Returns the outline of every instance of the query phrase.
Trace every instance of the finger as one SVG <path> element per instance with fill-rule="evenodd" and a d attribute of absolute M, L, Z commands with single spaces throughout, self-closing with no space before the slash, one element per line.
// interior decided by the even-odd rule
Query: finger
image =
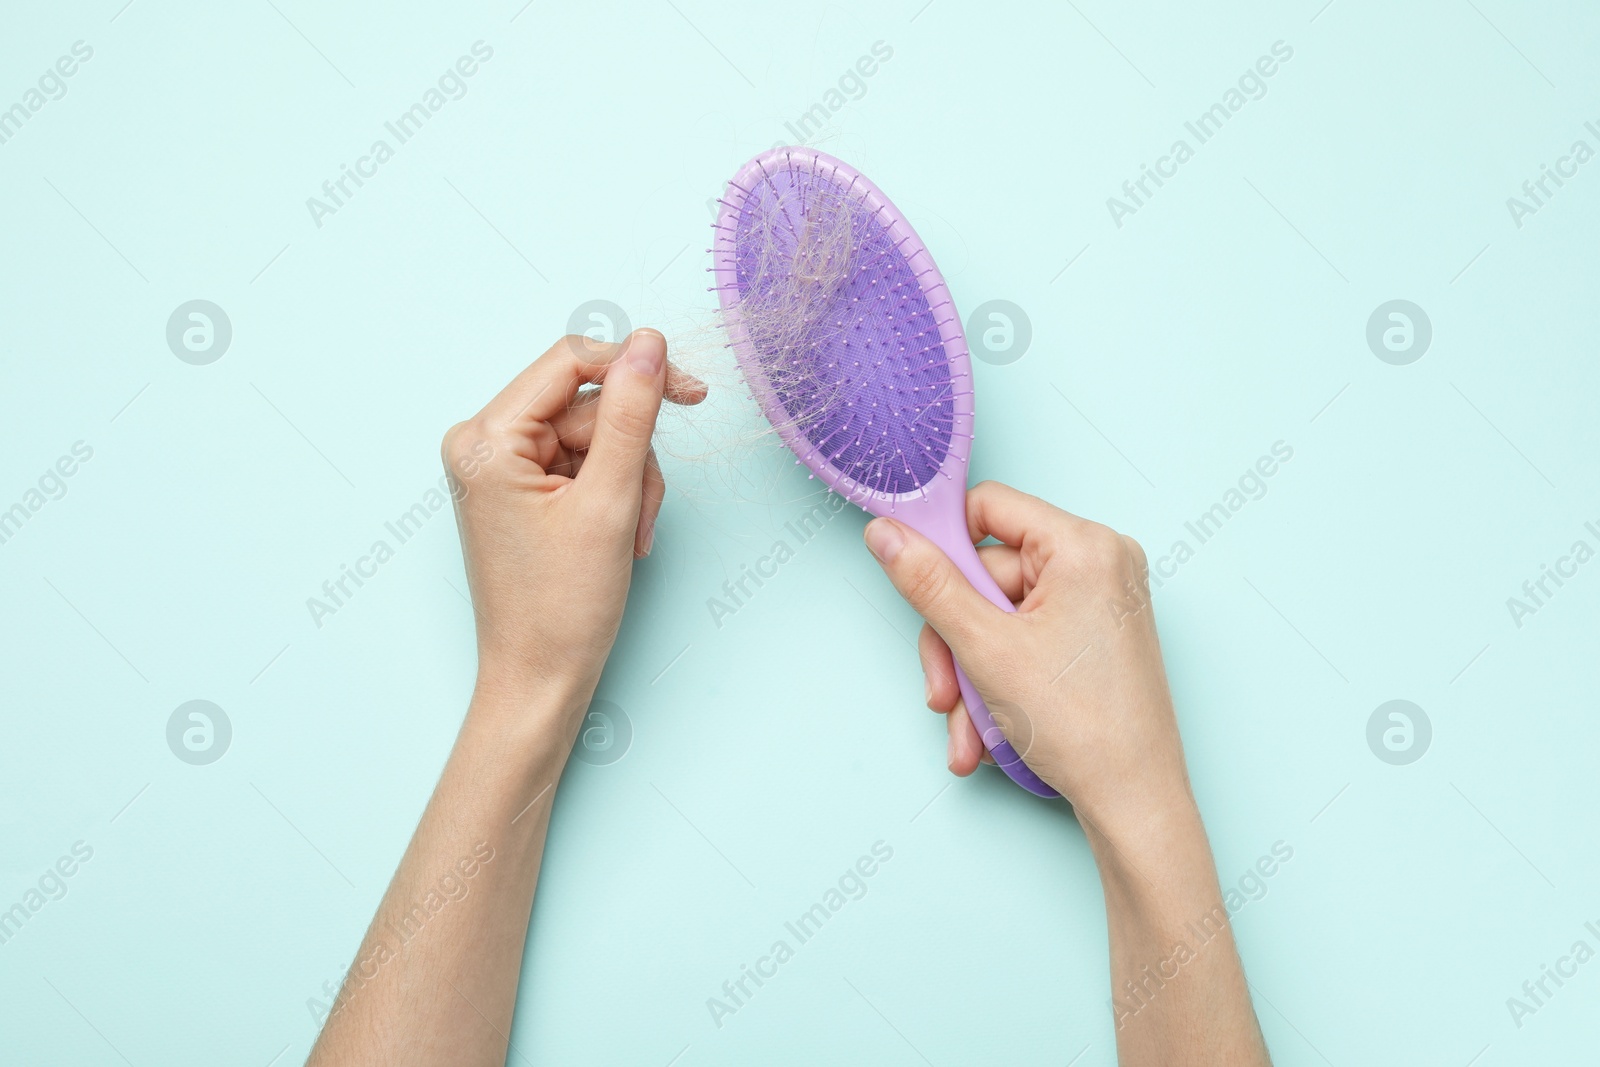
<path fill-rule="evenodd" d="M 931 626 L 924 624 L 919 635 L 918 650 L 925 677 L 925 700 L 930 710 L 947 714 L 953 709 L 960 698 L 959 686 L 954 673 L 954 661 L 948 646 Z"/>
<path fill-rule="evenodd" d="M 556 430 L 561 446 L 569 450 L 587 449 L 591 444 L 601 390 L 580 391 L 569 404 L 549 420 L 551 426 Z M 674 368 L 669 362 L 666 392 L 663 398 L 676 404 L 688 406 L 702 402 L 707 394 L 707 386 L 698 379 Z"/>
<path fill-rule="evenodd" d="M 580 335 L 569 335 L 559 340 L 542 355 L 521 372 L 484 407 L 481 416 L 492 425 L 511 426 L 526 420 L 541 422 L 550 420 L 572 403 L 576 392 L 582 384 L 601 381 L 623 345 L 598 342 Z"/>
<path fill-rule="evenodd" d="M 947 761 L 949 769 L 958 776 L 969 776 L 987 754 L 963 702 L 959 700 L 954 709 L 947 717 L 948 744 Z"/>
<path fill-rule="evenodd" d="M 1025 594 L 1021 551 L 1006 544 L 980 546 L 977 550 L 980 559 L 996 583 L 1009 599 L 1015 603 L 1020 602 Z"/>
<path fill-rule="evenodd" d="M 582 467 L 585 453 L 581 452 L 563 452 L 557 459 L 544 468 L 547 475 L 563 477 L 570 479 L 575 479 Z"/>
<path fill-rule="evenodd" d="M 556 432 L 560 446 L 570 451 L 580 451 L 590 447 L 601 391 L 589 391 L 578 395 L 570 405 L 552 417 L 549 422 Z"/>
<path fill-rule="evenodd" d="M 678 405 L 689 406 L 698 404 L 706 398 L 708 391 L 707 384 L 695 376 L 675 366 L 669 361 L 667 365 L 667 375 L 664 393 L 665 400 Z"/>
<path fill-rule="evenodd" d="M 975 662 L 986 658 L 998 641 L 1009 616 L 977 591 L 944 552 L 920 533 L 893 519 L 877 518 L 868 524 L 864 534 L 867 544 L 898 592 L 948 643 L 959 659 Z"/>
<path fill-rule="evenodd" d="M 1064 523 L 1071 529 L 1088 522 L 1040 499 L 998 482 L 984 481 L 969 489 L 966 500 L 967 522 L 970 536 L 975 543 L 990 535 L 1008 545 L 1019 548 L 1029 533 L 1036 534 Z"/>
<path fill-rule="evenodd" d="M 639 329 L 630 334 L 600 390 L 598 412 L 580 485 L 593 484 L 598 492 L 639 501 L 646 462 L 664 388 L 666 341 L 660 333 L 651 329 Z"/>
<path fill-rule="evenodd" d="M 648 555 L 653 545 L 656 521 L 664 501 L 665 485 L 659 462 L 652 448 L 647 454 L 642 491 L 642 504 L 635 536 L 634 553 L 636 559 Z"/>

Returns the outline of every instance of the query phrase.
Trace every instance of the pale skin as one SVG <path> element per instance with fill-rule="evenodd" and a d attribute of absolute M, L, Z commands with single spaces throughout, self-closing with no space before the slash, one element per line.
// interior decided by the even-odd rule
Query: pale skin
<path fill-rule="evenodd" d="M 620 625 L 634 561 L 649 553 L 665 487 L 650 442 L 661 403 L 698 404 L 706 387 L 670 365 L 660 333 L 639 329 L 618 346 L 565 337 L 444 440 L 442 455 L 457 485 L 457 515 L 476 620 L 479 660 L 476 685 L 456 744 L 307 1063 L 316 1067 L 374 1064 L 494 1065 L 526 1059 L 508 1043 L 520 970 L 554 793 Z M 984 563 L 1019 609 L 1008 615 L 985 601 L 931 543 L 893 520 L 873 520 L 865 539 L 893 585 L 926 620 L 920 644 L 928 705 L 948 718 L 948 766 L 957 775 L 973 774 L 984 754 L 953 681 L 951 648 L 1033 769 L 1071 801 L 1098 865 L 1109 917 L 1112 991 L 1132 1008 L 1116 1018 L 1119 1061 L 1125 1067 L 1269 1065 L 1231 933 L 1226 927 L 1179 966 L 1169 963 L 1182 930 L 1222 903 L 1213 861 L 1189 782 L 1144 580 L 1144 556 L 1131 540 L 1003 485 L 984 483 L 969 493 L 968 522 L 975 543 L 990 535 L 1002 543 L 981 548 Z M 1128 998 L 1126 981 L 1145 985 L 1142 1001 Z"/>

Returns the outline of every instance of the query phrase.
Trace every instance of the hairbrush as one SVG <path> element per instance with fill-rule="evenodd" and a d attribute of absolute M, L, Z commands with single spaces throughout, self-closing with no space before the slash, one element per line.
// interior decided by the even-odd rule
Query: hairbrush
<path fill-rule="evenodd" d="M 728 184 L 714 228 L 713 269 L 731 347 L 752 394 L 781 439 L 818 480 L 867 512 L 900 520 L 932 540 L 987 599 L 1006 611 L 1016 610 L 981 562 L 968 534 L 965 506 L 974 411 L 969 351 L 950 293 L 927 248 L 904 217 L 872 182 L 836 158 L 802 146 L 764 152 L 745 165 Z M 995 762 L 1017 783 L 1040 797 L 1058 795 L 1029 768 L 1005 736 L 960 665 L 955 672 L 968 714 Z"/>

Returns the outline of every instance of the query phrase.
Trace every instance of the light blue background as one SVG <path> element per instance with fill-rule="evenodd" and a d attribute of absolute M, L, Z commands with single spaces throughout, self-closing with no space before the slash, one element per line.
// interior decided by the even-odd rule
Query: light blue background
<path fill-rule="evenodd" d="M 964 311 L 1003 298 L 1026 310 L 1034 343 L 1017 363 L 979 366 L 976 469 L 1134 534 L 1158 556 L 1279 439 L 1295 456 L 1156 596 L 1193 777 L 1226 885 L 1282 840 L 1295 854 L 1234 921 L 1277 1064 L 1564 1064 L 1593 1058 L 1600 963 L 1589 964 L 1519 1030 L 1505 1003 L 1600 918 L 1594 823 L 1597 563 L 1516 628 L 1505 603 L 1600 518 L 1594 415 L 1599 162 L 1590 164 L 1519 230 L 1505 202 L 1600 118 L 1600 18 L 1582 5 L 1478 0 L 1187 5 L 937 0 L 822 6 L 715 3 L 210 4 L 112 0 L 7 11 L 0 39 L 0 108 L 81 39 L 95 55 L 1 150 L 0 509 L 81 439 L 95 455 L 0 551 L 4 744 L 0 748 L 0 909 L 80 839 L 95 855 L 0 951 L 0 1059 L 9 1064 L 285 1064 L 303 1060 L 317 1029 L 307 1003 L 343 973 L 443 762 L 472 681 L 471 617 L 451 518 L 441 513 L 320 630 L 304 602 L 436 482 L 438 438 L 560 334 L 584 301 L 615 300 L 723 386 L 732 380 L 710 322 L 707 201 L 746 158 L 772 144 L 879 40 L 894 54 L 814 140 L 877 180 L 922 230 Z M 512 1063 L 1114 1063 L 1102 898 L 1082 835 L 1063 806 L 1033 801 L 992 772 L 950 783 L 939 720 L 922 710 L 913 618 L 859 544 L 860 514 L 844 512 L 720 628 L 705 603 L 813 502 L 813 488 L 752 427 L 749 402 L 726 387 L 708 410 L 664 424 L 670 497 L 600 693 L 631 717 L 633 748 L 612 766 L 574 765 L 559 795 L 520 994 Z M 704 1003 L 879 839 L 895 856 L 745 1009 L 716 1029 Z M 494 58 L 335 215 L 314 226 L 305 204 L 480 38 Z M 1121 229 L 1105 204 L 1280 39 L 1294 58 Z M 1394 297 L 1425 308 L 1435 339 L 1419 363 L 1391 367 L 1366 347 L 1367 316 Z M 219 763 L 190 767 L 166 748 L 167 716 L 191 698 L 222 705 L 235 733 Z M 1435 737 L 1419 763 L 1391 767 L 1367 749 L 1367 717 L 1393 697 L 1424 707 Z M 167 316 L 196 297 L 224 307 L 235 337 L 220 362 L 188 366 L 165 345 Z"/>

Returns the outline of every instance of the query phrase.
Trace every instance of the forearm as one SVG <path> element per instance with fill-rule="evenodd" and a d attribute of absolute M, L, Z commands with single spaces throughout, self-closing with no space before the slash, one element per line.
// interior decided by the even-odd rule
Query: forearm
<path fill-rule="evenodd" d="M 1188 798 L 1155 810 L 1135 824 L 1106 833 L 1090 828 L 1089 837 L 1099 865 L 1108 913 L 1114 1022 L 1122 1067 L 1260 1067 L 1270 1064 L 1254 1013 L 1199 813 Z"/>
<path fill-rule="evenodd" d="M 556 785 L 571 742 L 571 700 L 549 693 L 524 702 L 479 690 L 432 797 L 373 920 L 308 1063 L 308 1067 L 362 1064 L 504 1064 L 523 950 Z"/>

